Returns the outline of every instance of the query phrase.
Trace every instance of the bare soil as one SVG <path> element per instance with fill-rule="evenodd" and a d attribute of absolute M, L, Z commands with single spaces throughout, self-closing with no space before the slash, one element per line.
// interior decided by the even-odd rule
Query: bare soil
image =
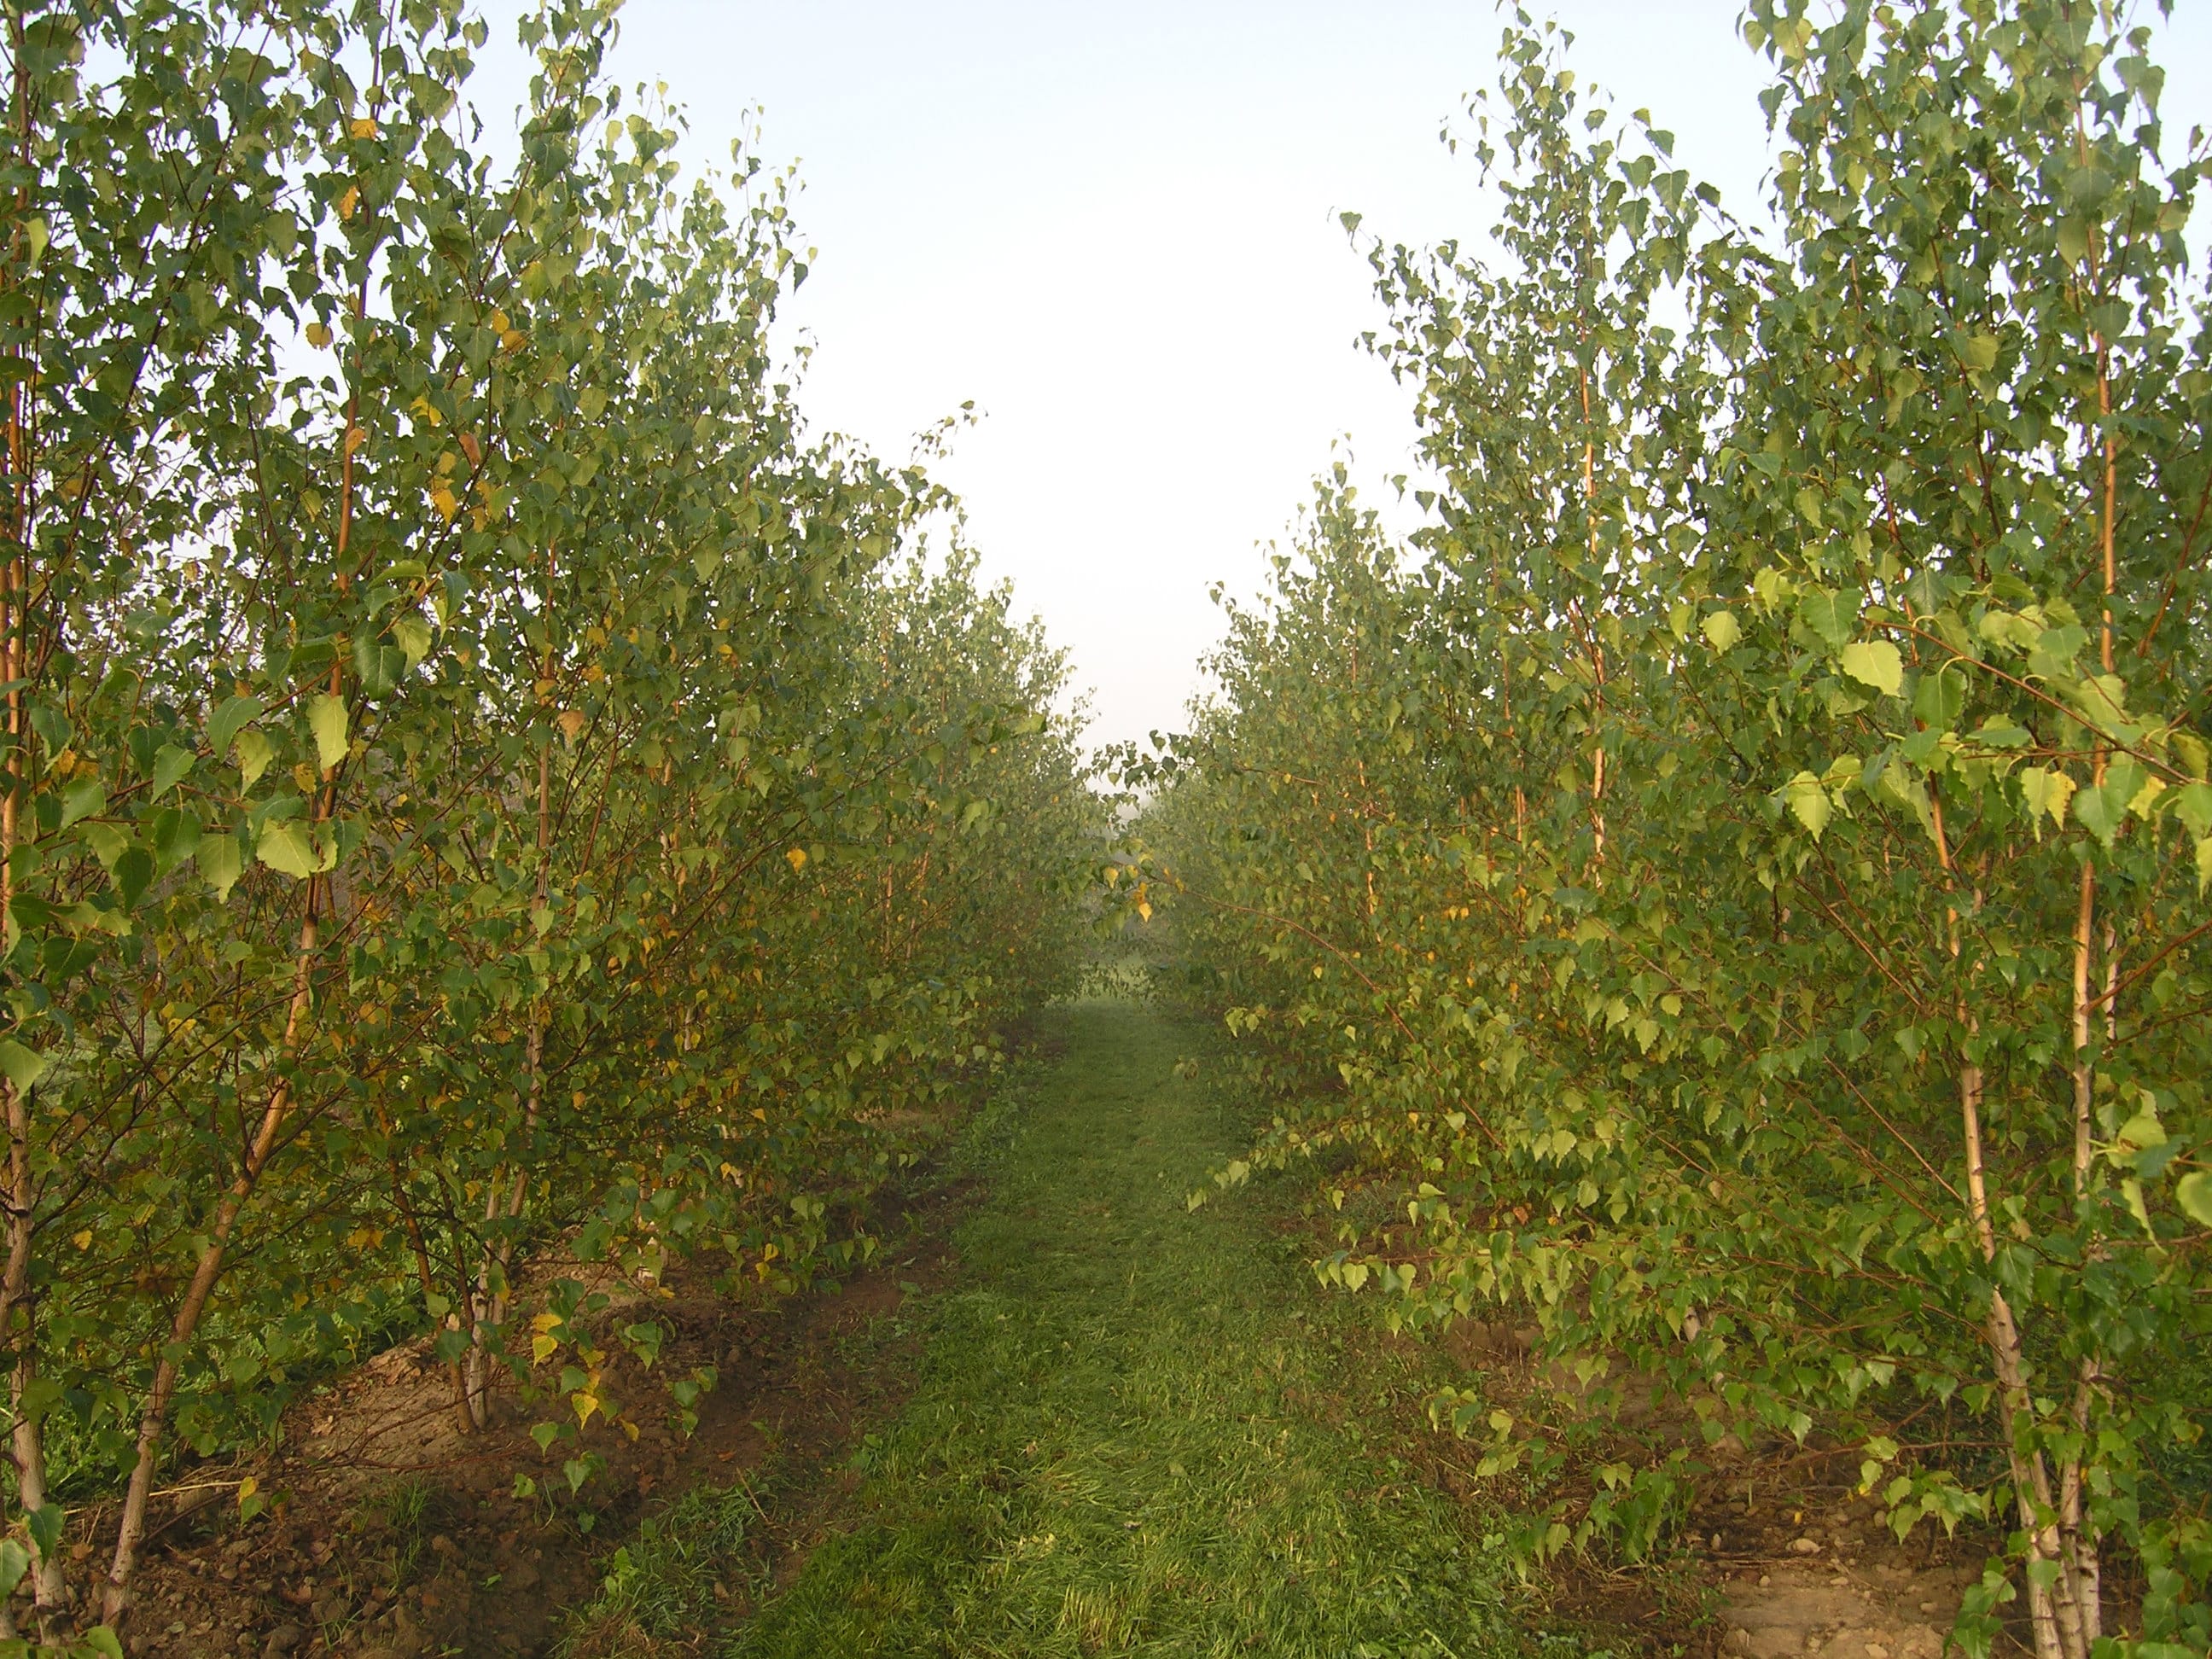
<path fill-rule="evenodd" d="M 575 1443 L 542 1453 L 512 1405 L 487 1432 L 463 1432 L 448 1376 L 421 1340 L 389 1351 L 289 1415 L 280 1453 L 226 1468 L 201 1468 L 179 1484 L 146 1560 L 125 1635 L 134 1656 L 344 1655 L 371 1659 L 537 1656 L 552 1651 L 568 1612 L 598 1591 L 606 1556 L 643 1514 L 700 1482 L 741 1486 L 772 1468 L 815 1496 L 763 1527 L 763 1547 L 781 1556 L 801 1553 L 811 1528 L 806 1510 L 826 1504 L 851 1477 L 834 1467 L 867 1430 L 896 1413 L 912 1375 L 896 1342 L 855 1343 L 855 1336 L 947 1281 L 955 1269 L 946 1236 L 973 1194 L 956 1186 L 889 1199 L 871 1228 L 884 1241 L 872 1263 L 844 1281 L 770 1306 L 740 1304 L 715 1291 L 707 1272 L 677 1276 L 667 1287 L 604 1285 L 626 1300 L 650 1297 L 668 1335 L 652 1377 L 628 1359 L 610 1366 L 605 1384 L 641 1421 L 636 1439 L 596 1420 L 583 1438 L 607 1467 L 573 1500 L 559 1468 Z M 688 1439 L 635 1407 L 701 1364 L 717 1368 L 718 1386 L 698 1402 L 699 1422 Z M 236 1483 L 249 1474 L 276 1498 L 267 1514 L 240 1522 Z M 519 1473 L 564 1499 L 515 1495 Z"/>

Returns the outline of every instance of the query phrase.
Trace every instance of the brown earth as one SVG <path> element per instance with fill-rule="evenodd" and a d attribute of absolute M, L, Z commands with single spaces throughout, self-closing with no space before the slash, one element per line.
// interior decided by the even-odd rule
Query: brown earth
<path fill-rule="evenodd" d="M 1901 1544 L 1884 1524 L 1881 1506 L 1833 1478 L 1854 1460 L 1780 1442 L 1747 1452 L 1730 1439 L 1699 1453 L 1711 1468 L 1683 1529 L 1652 1563 L 1622 1565 L 1595 1554 L 1556 1561 L 1553 1578 L 1559 1606 L 1586 1621 L 1594 1638 L 1636 1653 L 1697 1659 L 1778 1659 L 1780 1655 L 1826 1654 L 1836 1659 L 1936 1659 L 1947 1651 L 1964 1591 L 1980 1579 L 1984 1562 L 2002 1549 L 1998 1537 L 1971 1528 L 1947 1536 L 1926 1522 Z M 1487 1395 L 1510 1405 L 1541 1389 L 1555 1401 L 1571 1401 L 1588 1386 L 1556 1365 L 1540 1376 L 1529 1354 L 1534 1332 L 1468 1321 L 1446 1335 L 1445 1345 L 1462 1370 L 1481 1376 Z M 1642 1441 L 1698 1445 L 1690 1416 L 1655 1408 L 1650 1387 L 1624 1378 L 1620 1421 Z M 1471 1495 L 1484 1489 L 1471 1472 L 1475 1455 L 1445 1454 L 1456 1470 L 1452 1486 Z M 2027 1647 L 2001 1637 L 1996 1655 L 2025 1654 Z M 1636 1455 L 1638 1444 L 1624 1436 L 1612 1455 Z"/>
<path fill-rule="evenodd" d="M 606 1557 L 642 1515 L 699 1483 L 742 1486 L 771 1471 L 826 1499 L 852 1478 L 829 1467 L 903 1401 L 917 1340 L 896 1317 L 908 1299 L 942 1286 L 956 1268 L 947 1235 L 971 1193 L 941 1186 L 884 1206 L 870 1227 L 884 1242 L 872 1263 L 844 1281 L 768 1306 L 740 1304 L 716 1292 L 707 1272 L 677 1275 L 668 1286 L 601 1285 L 622 1303 L 650 1298 L 668 1335 L 651 1376 L 627 1358 L 609 1366 L 605 1387 L 629 1405 L 636 1438 L 596 1420 L 582 1440 L 607 1466 L 571 1499 L 559 1466 L 579 1452 L 574 1442 L 542 1453 L 511 1401 L 489 1431 L 462 1432 L 448 1376 L 418 1340 L 383 1354 L 289 1414 L 280 1453 L 224 1468 L 204 1467 L 180 1482 L 151 1542 L 125 1636 L 133 1656 L 345 1655 L 373 1659 L 538 1655 L 550 1651 L 570 1611 L 597 1592 Z M 689 1439 L 646 1407 L 665 1395 L 661 1381 L 704 1364 L 719 1372 Z M 803 1548 L 807 1505 L 787 1505 L 757 1546 L 772 1558 Z M 240 1522 L 237 1483 L 250 1474 L 275 1500 L 267 1514 Z M 537 1482 L 539 1496 L 516 1495 L 519 1473 Z"/>

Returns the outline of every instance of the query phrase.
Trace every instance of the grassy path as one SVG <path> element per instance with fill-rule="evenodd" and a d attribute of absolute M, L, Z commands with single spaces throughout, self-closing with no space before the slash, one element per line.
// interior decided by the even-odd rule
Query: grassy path
<path fill-rule="evenodd" d="M 1376 1404 L 1376 1347 L 1316 1297 L 1292 1248 L 1267 1231 L 1257 1205 L 1239 1200 L 1187 1213 L 1183 1196 L 1243 1138 L 1197 1088 L 1172 1076 L 1180 1034 L 1167 1018 L 1132 1004 L 1091 1000 L 1055 1015 L 1066 1051 L 995 1132 L 988 1172 L 993 1197 L 962 1229 L 963 1283 L 933 1308 L 922 1376 L 904 1416 L 866 1451 L 870 1472 L 849 1524 L 816 1551 L 795 1581 L 760 1612 L 728 1651 L 750 1659 L 819 1659 L 823 1656 L 1456 1656 L 1524 1652 L 1498 1587 L 1503 1571 L 1469 1532 L 1475 1517 L 1444 1497 L 1409 1483 L 1384 1444 L 1364 1444 L 1349 1408 Z"/>

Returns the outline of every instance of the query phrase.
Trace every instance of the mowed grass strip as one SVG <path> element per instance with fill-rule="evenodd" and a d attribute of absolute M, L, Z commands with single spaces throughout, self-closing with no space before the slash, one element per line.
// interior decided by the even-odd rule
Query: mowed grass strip
<path fill-rule="evenodd" d="M 795 1582 L 759 1613 L 728 1651 L 748 1659 L 874 1655 L 1090 1655 L 1472 1656 L 1530 1650 L 1509 1608 L 1506 1565 L 1480 1542 L 1477 1516 L 1442 1494 L 1408 1484 L 1386 1444 L 1362 1443 L 1357 1420 L 1407 1379 L 1359 1325 L 1318 1299 L 1295 1249 L 1267 1231 L 1258 1205 L 1242 1200 L 1187 1212 L 1185 1194 L 1243 1144 L 1243 1128 L 1172 1073 L 1180 1032 L 1164 1017 L 1133 1003 L 1092 1000 L 1057 1014 L 1066 1058 L 1031 1088 L 991 1157 L 992 1199 L 961 1231 L 965 1286 L 936 1302 L 919 1389 L 897 1425 L 861 1453 L 869 1473 L 851 1525 L 818 1547 Z"/>

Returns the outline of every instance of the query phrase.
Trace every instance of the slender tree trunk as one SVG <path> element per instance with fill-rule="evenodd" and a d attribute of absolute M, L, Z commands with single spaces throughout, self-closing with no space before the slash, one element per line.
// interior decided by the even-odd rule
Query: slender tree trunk
<path fill-rule="evenodd" d="M 218 1209 L 156 1367 L 141 1421 L 136 1455 L 102 1601 L 102 1617 L 112 1625 L 119 1621 L 126 1607 L 158 1456 L 184 1354 L 193 1338 L 218 1280 L 230 1238 L 280 1139 L 294 1100 L 292 1079 L 282 1075 L 270 1093 L 252 1145 Z M 307 885 L 307 908 L 295 951 L 295 979 L 280 1048 L 280 1064 L 289 1066 L 297 1055 L 310 1012 L 313 991 L 313 966 L 319 943 L 318 879 L 311 878 Z"/>
<path fill-rule="evenodd" d="M 2096 1397 L 2103 1380 L 2097 1354 L 2090 1351 L 2078 1362 L 2068 1411 L 2076 1446 L 2062 1462 L 2056 1518 L 2060 1568 L 2055 1598 L 2069 1659 L 2086 1655 L 2101 1634 L 2100 1537 L 2086 1508 L 2087 1466 Z M 2083 858 L 2074 939 L 2072 1003 L 2074 1139 L 2073 1182 L 2079 1224 L 2092 1228 L 2095 1063 L 2093 1049 L 2096 1003 L 2103 1002 L 2106 1042 L 2116 1041 L 2119 955 L 2116 932 L 2109 917 L 2102 922 L 2103 995 L 2093 1000 L 2093 957 L 2098 940 L 2097 874 L 2093 858 Z M 2112 347 L 2102 328 L 2092 328 L 2098 419 L 2090 449 L 2099 459 L 2099 562 L 2103 599 L 2100 630 L 2100 659 L 2105 674 L 2114 672 L 2118 446 L 2112 428 Z M 2086 299 L 2092 304 L 2104 294 L 2101 228 L 2092 226 L 2084 252 Z M 2086 164 L 2089 154 L 2079 78 L 2075 87 L 2077 160 Z M 2110 747 L 2100 736 L 2094 760 L 2094 781 L 2102 786 L 2109 766 Z M 2102 1256 L 2101 1238 L 2094 1235 L 2084 1240 L 2085 1261 Z"/>
<path fill-rule="evenodd" d="M 1585 505 L 1587 550 L 1593 574 L 1598 568 L 1598 538 L 1595 517 L 1595 447 L 1591 416 L 1589 366 L 1586 362 L 1578 367 L 1581 410 L 1585 433 L 1582 460 L 1582 483 Z M 1607 780 L 1607 752 L 1601 740 L 1594 747 L 1589 812 L 1594 838 L 1594 860 L 1601 865 L 1606 856 L 1607 827 L 1603 805 Z M 1603 649 L 1594 629 L 1586 626 L 1596 685 L 1595 709 L 1602 723 L 1606 670 Z"/>
<path fill-rule="evenodd" d="M 1998 1385 L 1999 1419 L 2023 1533 L 2028 1540 L 2027 1602 L 2037 1659 L 2087 1659 L 2064 1644 L 2058 1611 L 2044 1581 L 2044 1565 L 2059 1559 L 2059 1536 L 2053 1523 L 2050 1474 L 2045 1460 L 2033 1441 L 2035 1415 L 2022 1340 L 2008 1301 L 1993 1279 L 1997 1249 L 1991 1218 L 1983 1126 L 1985 1076 L 1980 1063 L 1962 1054 L 1958 1084 L 1969 1217 L 1978 1249 L 1993 1275 L 1983 1327 Z M 1940 866 L 1952 896 L 1946 908 L 1944 946 L 1957 974 L 1962 959 L 1961 918 L 1957 901 L 1957 876 L 1939 796 L 1931 793 L 1931 817 Z M 1959 982 L 1955 1014 L 1969 1044 L 1979 1029 L 1966 982 Z"/>
<path fill-rule="evenodd" d="M 11 547 L 0 570 L 0 680 L 4 680 L 7 754 L 0 775 L 0 941 L 11 949 L 15 941 L 14 854 L 21 838 L 21 805 L 31 772 L 21 685 L 29 663 L 33 454 L 27 386 L 19 380 L 9 390 L 6 457 L 11 480 Z M 14 1354 L 9 1388 L 14 1421 L 10 1437 L 19 1507 L 27 1518 L 49 1504 L 42 1424 L 28 1410 L 38 1372 L 37 1310 L 30 1292 L 37 1193 L 32 1166 L 30 1091 L 0 1077 L 9 1137 L 5 1202 L 7 1232 L 6 1266 L 0 1276 L 0 1338 Z M 58 1640 L 70 1633 L 65 1573 L 62 1556 L 42 1550 L 33 1532 L 27 1536 L 37 1628 L 41 1640 Z M 31 166 L 32 108 L 22 9 L 18 5 L 9 16 L 9 45 L 14 64 L 12 125 L 22 166 Z M 19 186 L 15 204 L 19 219 L 28 210 L 28 191 Z"/>
<path fill-rule="evenodd" d="M 2052 1497 L 2047 1466 L 2031 1442 L 2035 1412 L 2027 1385 L 2027 1370 L 2018 1328 L 2003 1291 L 1992 1284 L 1984 1329 L 1998 1382 L 1999 1415 L 2022 1529 L 2028 1540 L 2027 1601 L 2037 1659 L 2080 1659 L 2063 1644 L 2060 1621 L 2038 1567 L 2057 1559 L 2060 1544 L 2057 1527 L 2045 1518 L 2052 1514 Z M 1993 1264 L 1997 1255 L 1988 1199 L 1981 1125 L 1984 1080 L 1981 1066 L 1970 1061 L 1960 1066 L 1960 1091 L 1970 1213 L 1984 1262 Z"/>
<path fill-rule="evenodd" d="M 497 1233 L 489 1243 L 477 1290 L 477 1317 L 469 1353 L 466 1415 L 478 1428 L 489 1425 L 489 1348 L 506 1322 L 510 1291 L 508 1275 L 514 1257 L 511 1233 L 525 1211 L 527 1168 L 519 1162 L 510 1182 L 495 1181 L 488 1195 L 486 1221 Z M 550 898 L 551 738 L 550 733 L 542 743 L 538 760 L 536 840 L 538 861 L 533 892 L 533 913 L 544 908 Z M 542 1117 L 544 1052 L 548 1005 L 543 994 L 532 996 L 526 1049 L 525 1136 L 534 1133 Z M 540 665 L 540 683 L 551 681 L 554 664 L 550 619 L 552 612 L 553 556 L 549 550 L 545 562 L 545 612 L 549 631 Z"/>

